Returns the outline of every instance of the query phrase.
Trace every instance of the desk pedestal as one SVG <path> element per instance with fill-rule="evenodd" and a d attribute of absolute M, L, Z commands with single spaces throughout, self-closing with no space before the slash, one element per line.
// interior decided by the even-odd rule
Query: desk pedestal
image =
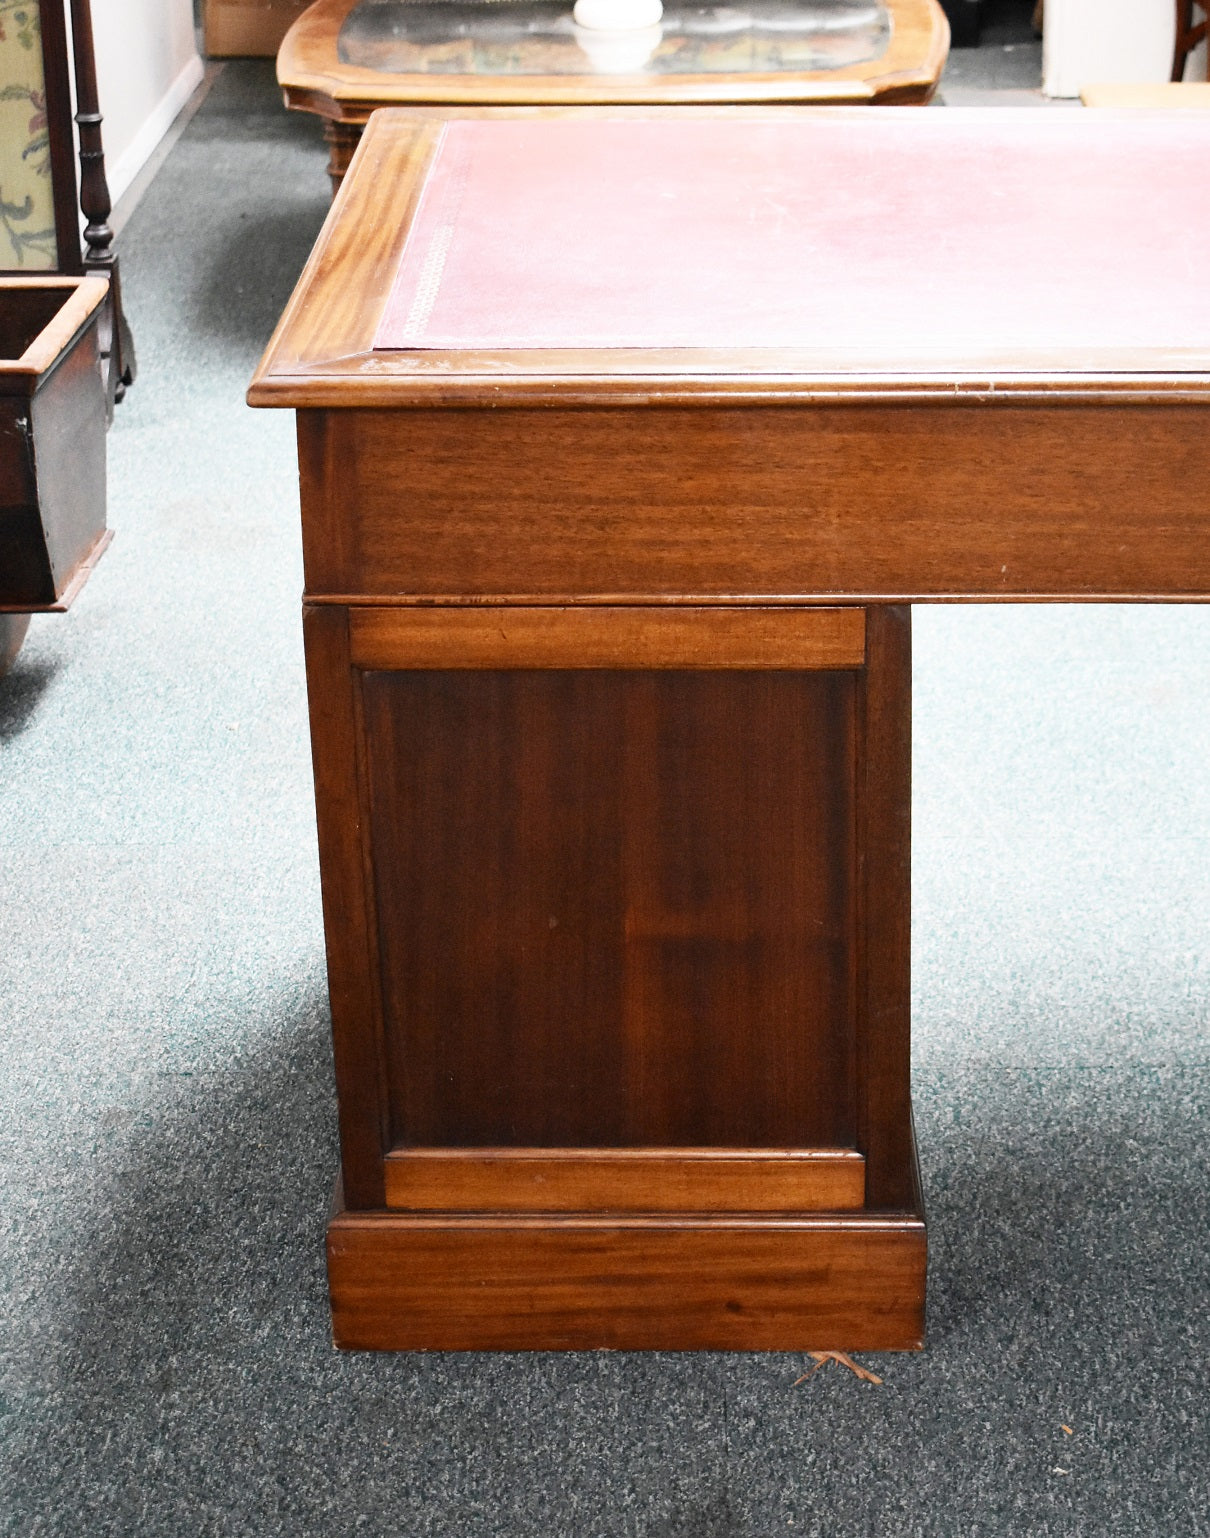
<path fill-rule="evenodd" d="M 922 1339 L 925 1243 L 908 1103 L 909 620 L 903 607 L 367 605 L 308 605 L 306 635 L 343 1147 L 343 1192 L 328 1233 L 335 1338 L 346 1347 L 408 1349 L 760 1349 L 916 1347 Z"/>

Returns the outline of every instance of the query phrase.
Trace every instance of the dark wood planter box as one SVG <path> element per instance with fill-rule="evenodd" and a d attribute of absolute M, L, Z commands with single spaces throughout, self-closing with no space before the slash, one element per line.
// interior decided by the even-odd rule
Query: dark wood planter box
<path fill-rule="evenodd" d="M 34 278 L 0 278 L 0 615 L 67 609 L 111 536 L 106 529 L 106 400 L 98 353 L 97 322 L 107 291 L 106 281 L 96 278 L 38 276 Z"/>

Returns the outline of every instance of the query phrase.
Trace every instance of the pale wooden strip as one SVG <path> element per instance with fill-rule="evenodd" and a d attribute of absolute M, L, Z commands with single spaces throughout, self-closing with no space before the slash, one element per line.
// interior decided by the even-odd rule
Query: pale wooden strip
<path fill-rule="evenodd" d="M 1081 100 L 1085 106 L 1100 108 L 1165 111 L 1210 108 L 1210 82 L 1189 82 L 1132 84 L 1116 83 L 1089 83 L 1080 90 Z"/>
<path fill-rule="evenodd" d="M 0 279 L 0 288 L 7 292 L 17 290 L 62 292 L 63 304 L 48 323 L 33 339 L 18 359 L 4 360 L 5 372 L 38 376 L 53 366 L 77 332 L 104 300 L 108 292 L 108 280 L 97 277 L 59 277 L 43 274 L 36 277 L 21 277 Z"/>
<path fill-rule="evenodd" d="M 529 351 L 511 353 L 376 353 L 365 347 L 326 363 L 255 378 L 248 400 L 252 406 L 310 408 L 409 408 L 536 406 L 629 406 L 702 407 L 903 403 L 929 405 L 938 410 L 1018 404 L 1113 403 L 1128 399 L 1156 405 L 1187 400 L 1204 404 L 1210 391 L 1210 351 L 1205 346 L 1153 349 L 1123 347 L 1000 352 L 959 359 L 952 355 L 885 354 L 881 366 L 870 352 L 786 348 L 778 355 L 755 349 L 711 352 L 707 363 L 690 364 L 687 351 L 651 349 L 642 357 L 619 350 L 594 355 Z"/>
<path fill-rule="evenodd" d="M 263 383 L 275 373 L 288 375 L 314 357 L 330 360 L 364 353 L 369 364 L 380 311 L 391 286 L 406 243 L 412 208 L 419 194 L 420 179 L 439 137 L 437 126 L 397 123 L 394 136 L 366 132 L 353 163 L 363 169 L 360 178 L 346 177 L 250 386 L 247 400 L 255 406 L 278 403 Z M 356 283 L 349 280 L 354 269 L 358 275 Z"/>
<path fill-rule="evenodd" d="M 840 1211 L 861 1209 L 865 1198 L 865 1161 L 861 1154 L 849 1149 L 769 1150 L 671 1149 L 476 1149 L 395 1149 L 385 1160 L 386 1206 L 407 1211 L 570 1212 L 746 1211 L 751 1212 Z"/>
<path fill-rule="evenodd" d="M 861 608 L 658 608 L 637 606 L 544 608 L 480 607 L 444 608 L 426 607 L 354 608 L 349 616 L 352 663 L 363 670 L 560 668 L 809 669 L 861 668 L 865 655 L 865 614 Z"/>

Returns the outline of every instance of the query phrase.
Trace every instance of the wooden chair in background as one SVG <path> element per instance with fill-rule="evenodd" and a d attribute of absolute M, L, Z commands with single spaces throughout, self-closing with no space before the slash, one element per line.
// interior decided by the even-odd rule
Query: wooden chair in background
<path fill-rule="evenodd" d="M 1208 22 L 1210 18 L 1209 0 L 1176 0 L 1176 24 L 1171 82 L 1183 81 L 1188 56 L 1207 35 Z M 1202 11 L 1202 19 L 1195 24 L 1193 17 L 1195 9 Z M 1210 68 L 1206 77 L 1210 80 Z"/>

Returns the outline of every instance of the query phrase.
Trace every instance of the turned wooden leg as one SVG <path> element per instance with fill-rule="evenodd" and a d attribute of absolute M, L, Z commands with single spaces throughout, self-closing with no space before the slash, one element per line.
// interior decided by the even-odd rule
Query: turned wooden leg
<path fill-rule="evenodd" d="M 29 613 L 0 613 L 0 678 L 5 675 L 16 658 L 28 629 L 30 617 Z"/>
<path fill-rule="evenodd" d="M 101 321 L 102 360 L 107 386 L 109 407 L 123 399 L 128 386 L 134 382 L 136 367 L 133 339 L 122 308 L 118 261 L 113 249 L 113 231 L 109 222 L 112 209 L 102 141 L 102 116 L 99 109 L 92 18 L 87 0 L 71 0 L 71 11 L 77 106 L 75 117 L 79 135 L 80 205 L 86 220 L 84 231 L 84 270 L 107 278 L 111 287 L 106 312 Z"/>
<path fill-rule="evenodd" d="M 353 155 L 360 141 L 363 130 L 363 126 L 332 120 L 324 120 L 324 137 L 329 146 L 328 173 L 331 181 L 333 199 L 339 190 Z"/>
<path fill-rule="evenodd" d="M 1176 83 L 1183 80 L 1188 56 L 1207 34 L 1207 29 L 1210 24 L 1210 12 L 1201 0 L 1176 0 L 1175 42 L 1171 80 Z M 1204 19 L 1198 24 L 1194 24 L 1194 3 L 1204 14 Z"/>

